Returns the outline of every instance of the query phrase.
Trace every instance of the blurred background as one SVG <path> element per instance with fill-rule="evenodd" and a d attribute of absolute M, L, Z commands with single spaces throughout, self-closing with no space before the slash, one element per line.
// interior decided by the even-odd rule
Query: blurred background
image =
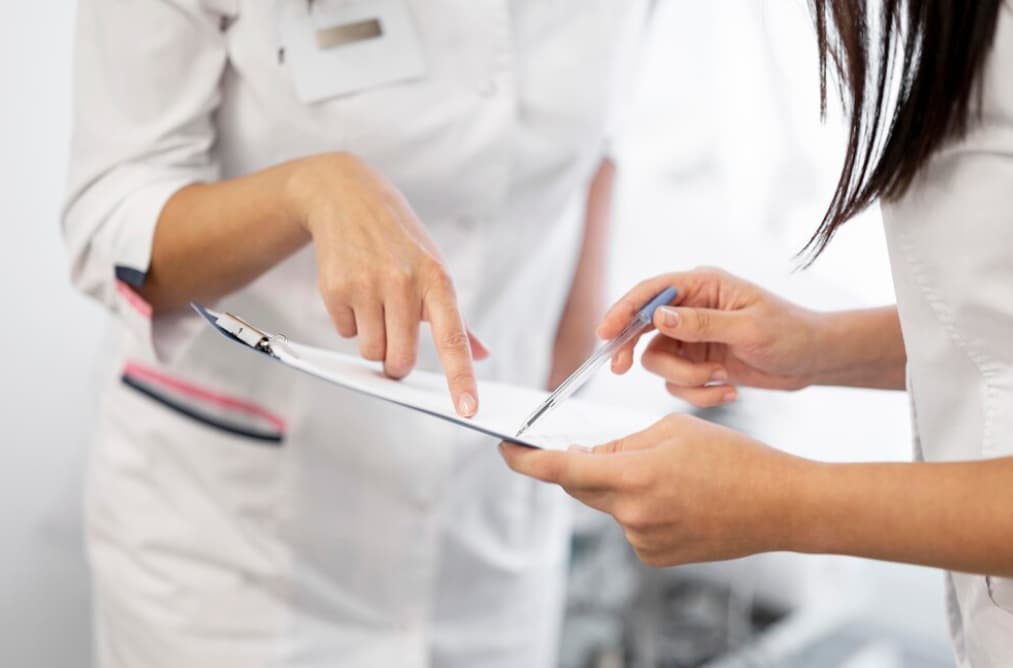
<path fill-rule="evenodd" d="M 843 140 L 838 109 L 820 124 L 815 44 L 803 0 L 659 1 L 639 69 L 629 77 L 630 110 L 616 148 L 620 168 L 609 284 L 612 298 L 646 275 L 704 264 L 719 265 L 808 305 L 826 309 L 892 302 L 892 289 L 877 210 L 850 224 L 814 267 L 800 272 L 795 257 L 820 218 L 836 178 Z M 5 461 L 0 480 L 4 538 L 0 558 L 0 666 L 89 666 L 89 609 L 87 575 L 81 547 L 81 482 L 95 403 L 92 360 L 104 326 L 104 313 L 71 290 L 58 225 L 67 149 L 73 1 L 53 0 L 43 3 L 7 3 L 0 31 L 0 72 L 7 92 L 0 108 L 0 209 L 6 216 L 0 254 L 4 282 L 0 347 L 5 353 L 0 382 Z M 574 541 L 570 595 L 561 666 L 829 666 L 879 668 L 952 665 L 944 622 L 941 575 L 936 571 L 848 558 L 774 554 L 703 566 L 653 571 L 639 565 L 610 520 L 581 509 Z M 823 460 L 900 460 L 910 457 L 906 399 L 899 393 L 816 388 L 788 395 L 744 391 L 736 405 L 707 417 L 736 426 L 779 448 Z M 623 378 L 602 377 L 591 390 L 593 398 L 659 411 L 689 410 L 671 399 L 645 374 L 634 372 Z"/>

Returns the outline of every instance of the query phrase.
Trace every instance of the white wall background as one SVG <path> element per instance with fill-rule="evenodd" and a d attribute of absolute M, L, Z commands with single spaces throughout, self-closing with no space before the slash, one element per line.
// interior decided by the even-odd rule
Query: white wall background
<path fill-rule="evenodd" d="M 892 298 L 884 250 L 874 215 L 850 227 L 814 270 L 792 274 L 792 259 L 823 211 L 840 154 L 840 128 L 818 125 L 814 52 L 803 2 L 786 0 L 662 1 L 644 70 L 634 82 L 637 93 L 628 136 L 619 147 L 624 158 L 610 286 L 614 297 L 643 275 L 704 263 L 723 265 L 809 304 L 827 307 L 885 303 Z M 0 567 L 0 666 L 86 666 L 88 662 L 87 583 L 80 542 L 79 498 L 94 403 L 91 360 L 101 337 L 103 314 L 70 290 L 58 225 L 68 137 L 69 73 L 73 1 L 6 2 L 0 27 L 0 205 L 5 233 L 0 248 L 0 352 L 0 418 L 4 464 L 0 472 L 0 503 L 4 509 Z M 902 396 L 818 389 L 790 396 L 745 394 L 740 414 L 755 434 L 780 447 L 824 459 L 900 459 L 908 457 L 906 410 Z M 844 559 L 775 555 L 703 570 L 752 582 L 759 578 L 796 603 L 825 607 L 845 594 L 865 602 L 868 614 L 903 623 L 932 642 L 944 638 L 938 575 L 931 571 Z M 678 408 L 658 391 L 657 383 L 641 374 L 620 385 L 605 382 L 598 392 L 629 402 L 633 386 L 637 403 L 663 410 Z"/>
<path fill-rule="evenodd" d="M 5 2 L 0 17 L 0 79 L 4 91 L 0 105 L 0 212 L 4 239 L 0 244 L 0 351 L 0 418 L 4 466 L 0 471 L 0 507 L 4 508 L 0 559 L 0 665 L 27 668 L 89 665 L 87 582 L 80 541 L 79 498 L 94 397 L 90 386 L 91 362 L 100 340 L 102 313 L 70 290 L 58 226 L 68 141 L 69 73 L 73 1 L 52 0 L 45 2 Z"/>

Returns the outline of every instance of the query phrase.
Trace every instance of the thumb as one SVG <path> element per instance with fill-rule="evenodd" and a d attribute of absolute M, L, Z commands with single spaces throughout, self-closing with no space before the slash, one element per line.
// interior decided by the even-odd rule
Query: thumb
<path fill-rule="evenodd" d="M 612 455 L 621 453 L 626 451 L 623 437 L 607 443 L 595 446 L 589 449 L 590 454 L 597 455 Z"/>
<path fill-rule="evenodd" d="M 671 338 L 687 342 L 708 342 L 730 344 L 743 344 L 747 337 L 748 318 L 741 312 L 701 308 L 665 306 L 657 309 L 654 318 L 654 325 L 662 333 Z"/>

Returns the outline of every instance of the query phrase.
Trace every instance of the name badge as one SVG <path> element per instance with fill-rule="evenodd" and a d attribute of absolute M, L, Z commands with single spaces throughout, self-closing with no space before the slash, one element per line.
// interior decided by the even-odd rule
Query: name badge
<path fill-rule="evenodd" d="M 418 32 L 406 0 L 282 0 L 278 5 L 279 40 L 299 98 L 304 102 L 312 103 L 397 82 L 416 80 L 424 76 L 426 68 Z"/>

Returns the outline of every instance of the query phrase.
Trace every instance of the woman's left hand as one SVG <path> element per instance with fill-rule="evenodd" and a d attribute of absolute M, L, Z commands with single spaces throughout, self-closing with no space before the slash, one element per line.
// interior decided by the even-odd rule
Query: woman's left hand
<path fill-rule="evenodd" d="M 659 566 L 735 558 L 759 552 L 791 549 L 796 489 L 806 470 L 813 463 L 770 448 L 738 432 L 690 416 L 674 414 L 641 432 L 591 449 L 574 448 L 566 452 L 534 449 L 505 443 L 500 448 L 510 468 L 543 481 L 559 484 L 571 495 L 587 505 L 612 515 L 625 531 L 627 539 L 645 564 Z"/>

